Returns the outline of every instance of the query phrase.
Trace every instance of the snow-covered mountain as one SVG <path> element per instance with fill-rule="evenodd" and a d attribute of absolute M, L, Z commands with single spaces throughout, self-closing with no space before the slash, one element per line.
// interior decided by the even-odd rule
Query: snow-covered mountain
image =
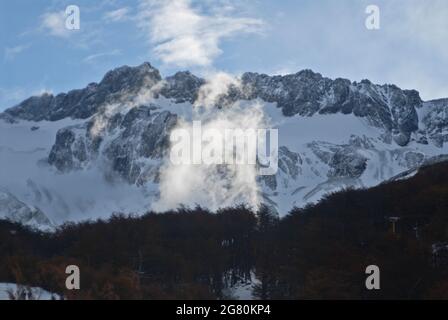
<path fill-rule="evenodd" d="M 275 176 L 257 176 L 255 189 L 258 202 L 270 205 L 283 215 L 292 207 L 318 201 L 324 194 L 348 187 L 369 187 L 411 171 L 429 161 L 435 161 L 448 153 L 448 99 L 422 102 L 416 90 L 403 90 L 393 85 L 376 85 L 365 79 L 358 83 L 343 79 L 330 79 L 308 70 L 285 76 L 272 76 L 247 72 L 239 78 L 228 81 L 227 77 L 204 80 L 188 72 L 179 72 L 163 79 L 158 70 L 148 63 L 135 67 L 121 67 L 107 73 L 100 83 L 89 84 L 86 88 L 56 95 L 47 94 L 30 98 L 0 114 L 0 216 L 25 223 L 32 222 L 41 226 L 61 223 L 68 220 L 77 220 L 110 216 L 114 212 L 140 213 L 151 209 L 161 196 L 160 184 L 168 159 L 170 131 L 181 123 L 191 121 L 204 104 L 211 104 L 215 115 L 230 110 L 249 112 L 261 110 L 265 123 L 279 131 L 279 170 Z M 213 181 L 224 181 L 222 189 L 205 187 L 202 191 L 187 181 L 177 181 L 178 188 L 194 188 L 193 193 L 203 196 L 180 201 L 186 205 L 200 204 L 215 209 L 216 205 L 208 204 L 209 199 L 219 199 L 223 206 L 244 201 L 245 188 L 227 187 L 235 177 L 223 170 L 217 170 L 218 176 L 205 176 Z"/>
<path fill-rule="evenodd" d="M 37 287 L 32 287 L 20 285 L 13 283 L 0 283 L 0 300 L 60 300 L 64 299 L 60 295 L 49 292 L 41 288 Z"/>

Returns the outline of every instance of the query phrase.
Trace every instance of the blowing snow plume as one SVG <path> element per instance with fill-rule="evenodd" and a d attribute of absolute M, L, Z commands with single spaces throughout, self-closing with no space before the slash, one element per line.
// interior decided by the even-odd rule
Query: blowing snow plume
<path fill-rule="evenodd" d="M 160 60 L 166 64 L 184 67 L 193 66 L 207 67 L 212 65 L 214 59 L 222 53 L 219 44 L 221 39 L 233 37 L 240 34 L 258 32 L 262 24 L 261 20 L 243 17 L 237 18 L 226 15 L 230 5 L 223 6 L 216 5 L 212 8 L 211 13 L 206 13 L 193 6 L 192 1 L 188 0 L 141 0 L 140 7 L 139 24 L 140 28 L 148 32 L 148 41 L 153 47 L 153 51 Z"/>
<path fill-rule="evenodd" d="M 154 210 L 161 211 L 177 207 L 181 205 L 190 206 L 199 205 L 213 210 L 240 204 L 245 204 L 256 209 L 260 204 L 260 192 L 257 182 L 258 171 L 256 162 L 260 146 L 266 146 L 265 129 L 269 127 L 269 121 L 265 116 L 261 104 L 255 102 L 247 103 L 236 102 L 221 108 L 217 107 L 221 98 L 226 94 L 230 87 L 240 86 L 239 80 L 227 74 L 221 72 L 214 75 L 199 90 L 198 98 L 193 107 L 192 121 L 181 119 L 171 135 L 171 151 L 170 160 L 162 167 L 160 177 L 160 198 L 153 206 Z M 276 152 L 271 135 L 271 155 Z M 265 154 L 265 150 L 261 150 L 261 154 Z"/>
<path fill-rule="evenodd" d="M 177 164 L 168 158 L 162 167 L 160 174 L 160 199 L 153 204 L 153 210 L 161 211 L 178 207 L 182 205 L 189 206 L 199 205 L 215 210 L 219 208 L 244 203 L 256 208 L 260 202 L 260 194 L 257 184 L 257 166 L 250 161 L 239 165 L 239 160 L 255 160 L 245 154 L 254 143 L 251 139 L 242 140 L 241 148 L 231 148 L 231 153 L 225 151 L 227 145 L 224 138 L 229 131 L 237 130 L 234 138 L 241 141 L 241 132 L 257 132 L 257 129 L 266 128 L 268 123 L 260 105 L 254 102 L 244 106 L 238 103 L 222 106 L 221 101 L 231 87 L 240 87 L 239 79 L 223 72 L 210 72 L 213 68 L 213 60 L 223 52 L 219 46 L 221 40 L 247 33 L 259 32 L 263 21 L 251 18 L 228 16 L 229 4 L 215 3 L 212 8 L 204 8 L 188 0 L 173 0 L 167 1 L 141 0 L 139 26 L 148 32 L 148 41 L 157 57 L 166 65 L 188 67 L 194 66 L 204 68 L 204 73 L 211 74 L 206 82 L 200 89 L 192 110 L 191 119 L 179 118 L 173 132 L 183 133 L 187 145 L 182 156 L 187 160 Z M 172 134 L 171 139 L 171 152 L 179 142 Z M 235 156 L 235 163 L 229 163 L 230 153 Z M 265 142 L 261 134 L 257 142 Z M 216 161 L 207 161 L 212 158 Z"/>

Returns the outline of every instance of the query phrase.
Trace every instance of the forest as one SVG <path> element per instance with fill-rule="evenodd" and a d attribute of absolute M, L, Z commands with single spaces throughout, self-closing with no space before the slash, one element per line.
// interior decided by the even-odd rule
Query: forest
<path fill-rule="evenodd" d="M 317 204 L 294 209 L 281 219 L 265 207 L 255 212 L 243 206 L 212 212 L 199 207 L 191 209 L 183 208 L 161 214 L 149 212 L 142 216 L 123 215 L 117 214 L 108 220 L 89 221 L 62 225 L 55 232 L 45 233 L 6 221 L 0 221 L 0 282 L 10 282 L 40 287 L 69 299 L 235 299 L 231 289 L 235 284 L 255 278 L 253 294 L 256 299 L 448 299 L 448 161 L 421 168 L 417 174 L 408 179 L 385 183 L 369 189 L 349 189 L 328 195 Z M 365 285 L 366 275 L 365 270 L 368 265 L 377 265 L 381 272 L 381 289 L 368 291 Z M 65 286 L 67 265 L 78 265 L 81 272 L 81 290 L 67 290 Z"/>

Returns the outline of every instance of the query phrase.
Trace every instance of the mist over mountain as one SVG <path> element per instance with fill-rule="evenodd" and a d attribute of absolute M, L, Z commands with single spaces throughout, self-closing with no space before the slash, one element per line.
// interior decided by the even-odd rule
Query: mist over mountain
<path fill-rule="evenodd" d="M 422 101 L 417 90 L 403 90 L 392 84 L 378 85 L 365 80 L 358 83 L 345 79 L 330 79 L 308 69 L 286 76 L 272 76 L 249 72 L 237 77 L 219 73 L 205 80 L 185 70 L 164 78 L 149 62 L 136 67 L 123 66 L 108 72 L 99 83 L 91 83 L 87 87 L 56 95 L 46 94 L 30 98 L 0 114 L 0 181 L 2 217 L 28 224 L 47 227 L 69 221 L 109 217 L 114 212 L 143 213 L 149 210 L 165 210 L 200 205 L 212 210 L 245 203 L 251 206 L 266 205 L 282 216 L 295 206 L 299 207 L 318 201 L 327 193 L 350 187 L 360 188 L 373 186 L 388 180 L 411 176 L 424 164 L 440 161 L 448 154 L 448 99 Z M 273 176 L 255 176 L 252 170 L 233 167 L 206 166 L 176 171 L 169 164 L 170 131 L 194 120 L 200 120 L 211 127 L 223 121 L 237 127 L 260 126 L 279 129 L 279 171 Z"/>

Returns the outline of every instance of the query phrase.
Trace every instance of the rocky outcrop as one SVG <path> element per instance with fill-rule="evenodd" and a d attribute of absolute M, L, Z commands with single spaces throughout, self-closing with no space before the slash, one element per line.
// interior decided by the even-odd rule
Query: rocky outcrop
<path fill-rule="evenodd" d="M 159 112 L 152 112 L 145 105 L 131 110 L 125 117 L 121 125 L 117 137 L 105 145 L 103 149 L 103 154 L 110 162 L 113 170 L 130 183 L 142 184 L 149 180 L 153 181 L 157 179 L 157 171 L 147 160 L 161 160 L 164 155 L 168 152 L 169 142 L 169 134 L 171 130 L 177 123 L 177 116 L 167 111 Z M 130 121 L 131 117 L 135 117 L 135 121 Z"/>
<path fill-rule="evenodd" d="M 34 226 L 39 226 L 40 228 L 45 230 L 53 228 L 53 224 L 39 208 L 34 207 L 27 205 L 19 200 L 13 195 L 7 191 L 0 189 L 0 218 L 5 219 L 25 225 Z"/>
<path fill-rule="evenodd" d="M 304 70 L 294 74 L 283 76 L 269 76 L 264 74 L 246 73 L 242 76 L 242 92 L 240 97 L 251 99 L 259 98 L 268 102 L 276 102 L 278 107 L 282 109 L 283 115 L 288 116 L 298 115 L 303 116 L 312 116 L 318 113 L 322 114 L 333 113 L 353 114 L 359 117 L 365 117 L 373 125 L 381 128 L 393 134 L 398 145 L 406 145 L 409 141 L 411 133 L 418 129 L 418 119 L 416 108 L 420 107 L 422 102 L 417 91 L 413 90 L 403 90 L 393 85 L 376 85 L 367 80 L 363 80 L 359 83 L 340 78 L 332 80 L 310 70 Z"/>
<path fill-rule="evenodd" d="M 48 163 L 56 167 L 59 171 L 64 172 L 80 169 L 92 164 L 94 160 L 100 159 L 101 163 L 109 164 L 112 170 L 128 182 L 133 184 L 137 182 L 143 183 L 142 179 L 149 179 L 145 173 L 148 168 L 148 160 L 160 160 L 168 150 L 169 142 L 169 132 L 177 122 L 177 115 L 164 111 L 157 110 L 152 106 L 142 106 L 131 108 L 124 116 L 118 113 L 110 117 L 99 114 L 85 124 L 67 127 L 59 130 L 57 134 L 55 143 L 52 148 L 48 158 Z M 98 131 L 93 129 L 98 126 L 105 129 Z"/>
<path fill-rule="evenodd" d="M 174 99 L 176 103 L 180 103 L 189 102 L 192 104 L 197 100 L 199 88 L 204 84 L 205 84 L 205 80 L 199 78 L 187 71 L 184 72 L 177 72 L 175 75 L 167 77 L 163 86 L 160 91 L 160 94 L 168 98 Z"/>
<path fill-rule="evenodd" d="M 441 148 L 444 143 L 448 142 L 448 99 L 439 99 L 426 102 L 424 105 L 426 113 L 423 115 L 422 123 L 425 129 L 425 133 L 429 138 L 437 147 Z"/>
<path fill-rule="evenodd" d="M 357 151 L 367 146 L 359 144 L 360 139 L 353 139 L 351 144 L 343 145 L 337 145 L 324 142 L 313 142 L 308 145 L 309 147 L 317 157 L 331 168 L 326 175 L 329 177 L 359 178 L 367 167 L 367 158 Z"/>

